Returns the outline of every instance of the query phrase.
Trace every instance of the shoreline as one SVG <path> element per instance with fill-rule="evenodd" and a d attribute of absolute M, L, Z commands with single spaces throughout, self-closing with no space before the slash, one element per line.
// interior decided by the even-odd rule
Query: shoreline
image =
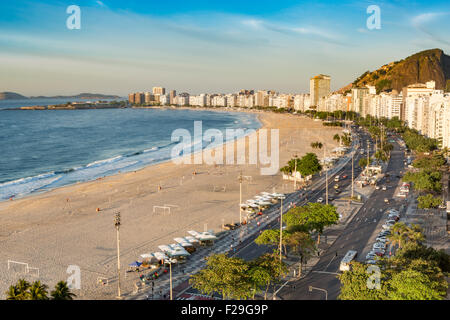
<path fill-rule="evenodd" d="M 122 217 L 121 236 L 121 257 L 124 278 L 122 290 L 125 294 L 133 291 L 134 282 L 138 280 L 138 274 L 126 274 L 126 266 L 144 253 L 159 251 L 158 245 L 173 243 L 173 238 L 186 235 L 189 230 L 203 231 L 208 230 L 220 231 L 222 224 L 239 222 L 239 188 L 238 177 L 241 172 L 251 180 L 244 180 L 242 188 L 243 200 L 251 198 L 263 191 L 288 193 L 292 191 L 292 182 L 284 181 L 280 172 L 272 176 L 261 175 L 259 166 L 249 164 L 243 165 L 179 165 L 169 162 L 143 168 L 136 172 L 123 173 L 103 179 L 64 187 L 22 199 L 0 203 L 0 240 L 2 244 L 0 270 L 0 297 L 20 276 L 32 280 L 31 275 L 10 272 L 5 261 L 12 260 L 27 263 L 31 267 L 40 269 L 39 280 L 50 286 L 68 277 L 66 270 L 69 265 L 78 265 L 82 272 L 82 291 L 75 291 L 79 299 L 114 299 L 116 286 L 116 231 L 114 227 L 114 215 L 119 211 Z M 321 140 L 329 149 L 338 146 L 332 137 L 343 129 L 323 127 L 322 123 L 301 117 L 268 113 L 261 113 L 262 128 L 280 129 L 280 145 L 279 162 L 281 167 L 291 158 L 294 151 L 299 149 L 299 156 L 315 151 L 309 146 L 311 142 Z M 111 280 L 109 286 L 99 287 L 95 281 L 100 276 Z M 154 206 L 173 205 L 171 212 L 154 211 Z M 158 190 L 158 184 L 163 188 Z"/>
<path fill-rule="evenodd" d="M 8 199 L 0 199 L 0 204 L 7 202 L 16 201 L 26 199 L 35 196 L 44 195 L 50 192 L 72 186 L 78 186 L 82 184 L 94 182 L 103 180 L 106 178 L 120 175 L 133 172 L 136 173 L 146 168 L 155 166 L 166 163 L 169 163 L 173 161 L 173 159 L 167 159 L 162 161 L 149 164 L 145 165 L 142 167 L 135 170 L 125 171 L 120 170 L 117 172 L 112 174 L 97 178 L 83 181 L 79 181 L 47 189 L 46 188 L 20 196 L 16 197 L 15 195 Z M 230 113 L 230 110 L 215 110 L 211 108 L 201 108 L 203 109 L 187 107 L 172 108 L 158 108 L 156 109 L 169 110 L 179 110 L 202 111 L 210 111 L 215 112 Z M 259 113 L 255 115 L 256 119 L 259 124 L 258 128 L 253 129 L 258 133 L 260 129 L 263 129 L 264 125 L 261 119 L 261 114 Z M 22 179 L 33 178 L 47 173 L 42 173 L 32 177 L 23 177 L 13 180 L 4 182 L 5 184 L 21 180 Z M 225 148 L 227 143 L 240 141 L 248 136 L 246 136 L 230 141 L 224 141 L 220 147 Z M 194 156 L 194 155 L 205 151 L 208 146 L 204 146 L 204 148 L 196 152 L 191 152 L 189 156 Z M 242 113 L 255 114 L 252 112 L 248 112 L 244 111 L 235 111 L 235 113 Z M 108 160 L 106 159 L 98 159 L 93 162 L 99 161 Z M 56 171 L 52 171 L 48 173 L 54 173 Z M 214 148 L 220 148 L 218 146 Z"/>

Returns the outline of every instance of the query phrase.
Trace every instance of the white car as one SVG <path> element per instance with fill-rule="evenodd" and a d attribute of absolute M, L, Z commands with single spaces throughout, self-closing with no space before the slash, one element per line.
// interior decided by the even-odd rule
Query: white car
<path fill-rule="evenodd" d="M 384 185 L 382 188 L 383 191 L 386 191 L 387 189 L 386 185 L 385 187 Z"/>
<path fill-rule="evenodd" d="M 392 225 L 388 224 L 383 224 L 382 226 L 383 230 L 390 230 L 392 227 Z"/>
<path fill-rule="evenodd" d="M 376 242 L 386 242 L 387 240 L 388 239 L 384 236 L 380 236 L 376 238 Z"/>
<path fill-rule="evenodd" d="M 323 203 L 324 200 L 321 196 L 317 201 L 317 203 Z"/>
<path fill-rule="evenodd" d="M 368 260 L 372 259 L 376 256 L 375 252 L 369 252 L 366 256 L 366 260 Z"/>

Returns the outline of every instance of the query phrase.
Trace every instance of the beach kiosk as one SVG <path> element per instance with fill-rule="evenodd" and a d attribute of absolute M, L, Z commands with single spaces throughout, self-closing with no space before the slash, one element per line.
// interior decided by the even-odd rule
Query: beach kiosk
<path fill-rule="evenodd" d="M 217 240 L 217 237 L 208 232 L 204 232 L 200 233 L 195 231 L 188 231 L 189 234 L 199 240 L 201 245 L 212 246 L 214 245 L 214 241 Z"/>
<path fill-rule="evenodd" d="M 174 238 L 175 243 L 176 242 L 184 248 L 187 252 L 191 254 L 192 253 L 196 251 L 196 249 L 193 243 L 184 238 Z"/>

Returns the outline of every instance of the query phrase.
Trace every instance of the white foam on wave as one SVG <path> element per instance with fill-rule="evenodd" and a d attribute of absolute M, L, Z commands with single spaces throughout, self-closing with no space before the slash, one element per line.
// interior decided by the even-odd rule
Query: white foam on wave
<path fill-rule="evenodd" d="M 56 175 L 53 173 L 48 173 L 37 176 L 25 178 L 1 184 L 0 187 L 0 199 L 4 200 L 13 197 L 21 196 L 26 195 L 39 190 L 48 186 L 60 180 L 64 176 L 60 175 Z"/>
<path fill-rule="evenodd" d="M 117 156 L 115 157 L 103 160 L 99 160 L 91 163 L 86 166 L 87 168 L 92 167 L 101 166 L 110 163 L 116 162 L 123 158 L 123 156 Z"/>

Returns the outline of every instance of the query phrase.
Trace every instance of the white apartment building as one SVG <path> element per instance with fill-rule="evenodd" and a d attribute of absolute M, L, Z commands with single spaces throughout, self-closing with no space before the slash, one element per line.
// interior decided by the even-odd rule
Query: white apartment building
<path fill-rule="evenodd" d="M 294 109 L 297 111 L 305 112 L 305 111 L 310 109 L 310 95 L 308 94 L 298 94 L 294 96 Z"/>
<path fill-rule="evenodd" d="M 167 94 L 163 95 L 160 96 L 160 101 L 161 105 L 169 105 L 170 103 L 170 96 Z"/>
<path fill-rule="evenodd" d="M 189 105 L 190 99 L 190 98 L 189 94 L 185 93 L 183 93 L 181 94 L 176 96 L 175 99 L 177 105 L 180 106 L 184 106 Z"/>
<path fill-rule="evenodd" d="M 227 105 L 227 97 L 223 95 L 217 95 L 212 98 L 212 106 L 219 107 L 226 107 Z"/>
<path fill-rule="evenodd" d="M 445 148 L 450 148 L 450 97 L 448 94 L 444 100 L 444 106 L 442 126 L 442 147 Z"/>
<path fill-rule="evenodd" d="M 369 89 L 367 88 L 352 88 L 352 96 L 351 111 L 357 112 L 358 113 L 363 114 L 364 97 L 368 94 L 369 94 Z"/>
<path fill-rule="evenodd" d="M 236 107 L 237 105 L 237 96 L 234 94 L 229 94 L 226 96 L 227 102 L 227 107 Z"/>
<path fill-rule="evenodd" d="M 319 99 L 319 103 L 317 107 L 317 111 L 328 112 L 333 112 L 338 110 L 347 111 L 347 97 L 341 94 L 332 94 L 325 97 L 323 97 Z"/>

